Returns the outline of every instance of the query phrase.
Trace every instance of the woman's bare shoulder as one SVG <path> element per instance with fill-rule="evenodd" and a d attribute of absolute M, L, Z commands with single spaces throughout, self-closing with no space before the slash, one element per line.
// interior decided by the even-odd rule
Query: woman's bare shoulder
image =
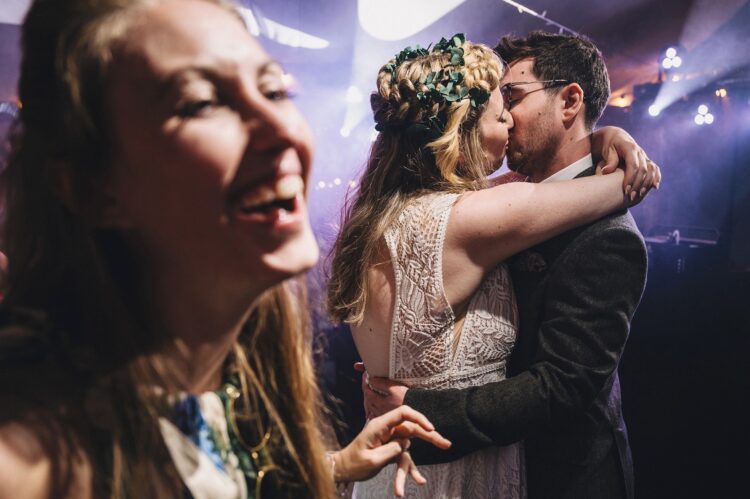
<path fill-rule="evenodd" d="M 0 499 L 30 499 L 55 497 L 74 498 L 92 498 L 91 480 L 92 476 L 90 461 L 81 451 L 73 451 L 70 460 L 58 464 L 63 468 L 58 476 L 64 478 L 56 481 L 55 467 L 49 453 L 42 441 L 30 427 L 17 422 L 8 422 L 0 425 L 0 474 L 3 478 L 0 482 Z"/>
<path fill-rule="evenodd" d="M 0 499 L 49 498 L 92 498 L 92 471 L 91 462 L 80 444 L 87 436 L 81 411 L 83 389 L 77 372 L 52 340 L 51 327 L 42 314 L 29 309 L 8 308 L 3 305 L 0 309 L 0 478 Z"/>
<path fill-rule="evenodd" d="M 0 482 L 0 498 L 45 498 L 50 496 L 51 474 L 51 464 L 49 459 L 45 454 L 39 441 L 29 429 L 18 423 L 12 422 L 0 426 L 0 472 L 4 478 Z"/>

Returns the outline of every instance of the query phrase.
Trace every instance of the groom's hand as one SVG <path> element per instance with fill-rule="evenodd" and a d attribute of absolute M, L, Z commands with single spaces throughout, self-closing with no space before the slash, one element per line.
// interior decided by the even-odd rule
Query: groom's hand
<path fill-rule="evenodd" d="M 408 388 L 403 384 L 381 377 L 369 377 L 365 371 L 362 363 L 358 363 L 354 366 L 357 371 L 364 373 L 362 377 L 362 387 L 364 399 L 364 405 L 366 417 L 370 419 L 380 416 L 391 410 L 403 405 L 406 392 Z"/>

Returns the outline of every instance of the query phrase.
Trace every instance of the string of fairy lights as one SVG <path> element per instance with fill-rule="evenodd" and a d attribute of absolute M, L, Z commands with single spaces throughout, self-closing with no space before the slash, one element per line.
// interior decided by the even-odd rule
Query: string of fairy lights
<path fill-rule="evenodd" d="M 341 178 L 337 177 L 329 181 L 321 180 L 316 183 L 313 188 L 316 191 L 328 189 L 333 189 L 343 187 L 347 187 L 351 189 L 358 187 L 358 182 L 353 179 L 344 182 Z"/>

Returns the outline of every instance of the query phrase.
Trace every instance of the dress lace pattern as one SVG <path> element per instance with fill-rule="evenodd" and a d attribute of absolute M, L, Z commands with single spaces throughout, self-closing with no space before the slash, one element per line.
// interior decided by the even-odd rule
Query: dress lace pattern
<path fill-rule="evenodd" d="M 506 379 L 506 362 L 517 335 L 517 315 L 515 299 L 507 267 L 503 263 L 488 274 L 470 300 L 461 331 L 456 331 L 456 318 L 443 290 L 442 263 L 443 246 L 449 214 L 459 195 L 451 193 L 435 193 L 418 198 L 408 205 L 385 234 L 395 275 L 396 295 L 390 340 L 389 377 L 412 387 L 434 389 L 471 387 Z M 483 449 L 451 463 L 419 467 L 429 482 L 421 488 L 409 480 L 405 497 L 444 498 L 491 498 L 513 499 L 525 497 L 525 482 L 521 444 Z M 393 482 L 396 465 L 390 465 L 372 479 L 355 485 L 354 498 L 393 497 Z M 453 347 L 456 333 L 460 335 L 455 353 Z"/>

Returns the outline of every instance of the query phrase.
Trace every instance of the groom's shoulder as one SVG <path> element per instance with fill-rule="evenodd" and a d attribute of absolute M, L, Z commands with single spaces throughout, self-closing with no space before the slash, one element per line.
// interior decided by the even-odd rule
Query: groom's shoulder
<path fill-rule="evenodd" d="M 590 237 L 598 233 L 613 230 L 620 230 L 637 235 L 640 239 L 642 236 L 635 220 L 629 210 L 622 209 L 601 218 L 580 228 L 581 230 L 577 231 L 574 228 L 572 232 L 577 236 Z"/>
<path fill-rule="evenodd" d="M 646 251 L 645 241 L 632 216 L 628 211 L 623 209 L 584 226 L 574 228 L 517 255 L 510 260 L 510 267 L 516 279 L 531 267 L 537 272 L 541 269 L 550 269 L 558 267 L 562 263 L 566 268 L 572 259 L 577 260 L 581 257 L 585 258 L 608 259 L 622 249 L 626 249 L 630 252 L 640 255 L 645 259 Z M 535 260 L 543 260 L 544 265 L 537 264 Z M 532 259 L 534 264 L 528 264 Z"/>
<path fill-rule="evenodd" d="M 641 242 L 645 247 L 645 242 L 633 216 L 628 210 L 624 209 L 606 216 L 584 227 L 576 239 L 581 238 L 592 238 L 601 237 L 608 233 L 615 233 Z"/>
<path fill-rule="evenodd" d="M 635 239 L 639 240 L 645 246 L 642 235 L 633 217 L 628 209 L 623 208 L 608 215 L 603 217 L 596 221 L 558 236 L 570 242 L 577 240 L 585 240 L 588 238 L 595 237 L 600 233 L 604 233 L 608 231 L 617 232 L 621 231 L 627 236 L 631 236 Z M 595 175 L 595 169 L 593 166 L 579 174 L 576 178 L 591 176 Z"/>
<path fill-rule="evenodd" d="M 559 236 L 563 242 L 564 247 L 560 249 L 565 253 L 588 252 L 605 256 L 610 251 L 616 251 L 623 249 L 634 250 L 645 255 L 646 251 L 645 241 L 631 213 L 627 210 L 622 210 L 606 216 L 594 222 Z"/>

